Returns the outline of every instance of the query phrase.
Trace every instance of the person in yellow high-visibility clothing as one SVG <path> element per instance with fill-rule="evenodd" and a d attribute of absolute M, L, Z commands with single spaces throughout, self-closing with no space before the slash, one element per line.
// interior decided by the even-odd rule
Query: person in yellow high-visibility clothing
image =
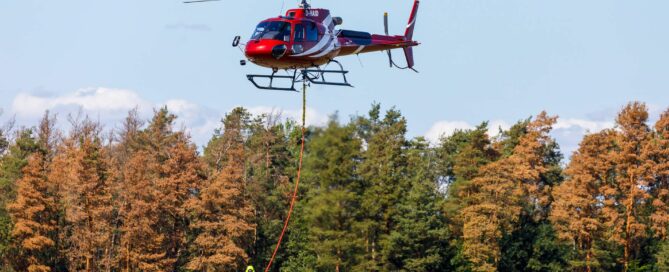
<path fill-rule="evenodd" d="M 251 265 L 249 265 L 246 269 L 246 271 L 244 272 L 255 272 L 255 270 L 253 266 Z"/>

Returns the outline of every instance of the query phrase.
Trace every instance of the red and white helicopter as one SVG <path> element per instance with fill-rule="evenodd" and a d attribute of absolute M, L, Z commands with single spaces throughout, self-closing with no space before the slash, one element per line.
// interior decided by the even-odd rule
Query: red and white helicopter
<path fill-rule="evenodd" d="M 335 29 L 344 22 L 341 17 L 333 17 L 327 9 L 312 8 L 306 0 L 302 0 L 299 8 L 288 10 L 285 15 L 265 20 L 259 23 L 249 41 L 242 45 L 246 59 L 254 64 L 272 69 L 272 75 L 247 75 L 248 79 L 259 89 L 290 91 L 295 91 L 294 86 L 296 82 L 308 82 L 314 84 L 345 86 L 351 86 L 346 79 L 347 72 L 335 58 L 343 56 L 382 51 L 387 51 L 391 67 L 414 70 L 413 47 L 418 46 L 419 42 L 413 40 L 413 36 L 420 0 L 415 0 L 404 35 L 388 35 L 388 13 L 384 14 L 385 35 L 380 35 L 357 31 Z M 407 63 L 407 67 L 400 67 L 392 60 L 391 49 L 403 49 Z M 278 87 L 274 86 L 275 79 L 291 81 L 291 87 Z M 343 81 L 335 82 L 326 80 L 325 75 L 342 75 Z M 238 35 L 233 42 L 233 46 L 238 47 L 241 39 Z M 260 85 L 256 79 L 264 79 L 269 81 L 267 85 Z M 277 75 L 278 70 L 287 70 L 289 75 Z M 337 65 L 337 69 L 328 69 L 327 66 L 333 63 Z M 242 59 L 241 64 L 245 65 L 246 61 Z M 191 1 L 202 2 L 211 0 Z"/>

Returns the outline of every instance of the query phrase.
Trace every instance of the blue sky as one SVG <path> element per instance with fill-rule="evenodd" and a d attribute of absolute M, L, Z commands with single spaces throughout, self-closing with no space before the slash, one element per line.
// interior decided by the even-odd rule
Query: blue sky
<path fill-rule="evenodd" d="M 342 63 L 351 71 L 350 80 L 357 88 L 315 87 L 309 92 L 310 124 L 322 124 L 329 114 L 338 111 L 342 119 L 353 114 L 364 114 L 373 102 L 398 107 L 408 119 L 411 136 L 427 135 L 432 138 L 456 128 L 467 128 L 487 119 L 502 127 L 544 110 L 562 118 L 555 135 L 567 152 L 573 150 L 583 133 L 611 126 L 616 113 L 627 101 L 636 100 L 647 102 L 654 117 L 669 107 L 669 27 L 669 1 L 654 0 L 642 1 L 580 0 L 542 1 L 528 0 L 482 1 L 476 0 L 423 0 L 414 37 L 423 43 L 415 52 L 418 73 L 388 69 L 385 55 L 381 53 L 342 58 Z M 244 74 L 266 72 L 260 67 L 238 65 L 243 54 L 229 45 L 235 34 L 247 39 L 258 21 L 280 14 L 282 0 L 264 0 L 224 1 L 188 6 L 172 0 L 59 0 L 0 0 L 0 108 L 5 109 L 1 121 L 15 115 L 21 125 L 32 125 L 46 108 L 64 114 L 79 109 L 110 124 L 120 120 L 128 109 L 138 105 L 148 117 L 152 108 L 165 104 L 178 113 L 198 144 L 204 144 L 223 113 L 236 106 L 250 107 L 254 112 L 282 111 L 286 117 L 297 116 L 301 97 L 297 94 L 255 90 L 246 79 Z M 312 0 L 313 7 L 328 7 L 334 15 L 345 18 L 342 28 L 379 33 L 383 31 L 382 16 L 384 11 L 390 12 L 391 32 L 402 33 L 412 4 L 411 0 L 371 1 L 340 0 L 336 1 Z M 298 1 L 286 0 L 284 9 L 296 6 Z"/>

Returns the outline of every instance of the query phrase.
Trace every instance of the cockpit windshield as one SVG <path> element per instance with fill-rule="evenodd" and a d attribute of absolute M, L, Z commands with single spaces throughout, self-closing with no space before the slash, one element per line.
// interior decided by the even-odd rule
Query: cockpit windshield
<path fill-rule="evenodd" d="M 263 22 L 258 25 L 251 38 L 253 40 L 260 40 L 265 39 L 285 41 L 287 42 L 290 40 L 291 30 L 291 24 L 287 22 L 275 21 L 269 22 Z"/>

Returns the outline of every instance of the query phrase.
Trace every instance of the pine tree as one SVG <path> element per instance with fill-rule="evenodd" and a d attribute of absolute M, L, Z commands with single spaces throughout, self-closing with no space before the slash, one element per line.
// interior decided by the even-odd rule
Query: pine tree
<path fill-rule="evenodd" d="M 614 131 L 604 131 L 599 133 L 589 135 L 584 138 L 577 152 L 573 155 L 569 166 L 566 170 L 567 180 L 556 188 L 553 193 L 554 200 L 550 217 L 561 240 L 566 241 L 575 249 L 575 255 L 570 263 L 574 270 L 592 271 L 607 264 L 600 262 L 597 253 L 598 243 L 605 239 L 605 230 L 603 224 L 601 199 L 602 193 L 602 186 L 614 178 L 613 172 L 616 167 L 609 160 L 616 148 L 614 142 Z"/>
<path fill-rule="evenodd" d="M 67 242 L 64 253 L 69 259 L 69 271 L 100 271 L 104 269 L 109 270 L 112 262 L 109 258 L 110 244 L 112 232 L 111 217 L 112 210 L 109 165 L 108 157 L 102 144 L 101 133 L 99 125 L 89 120 L 85 120 L 81 123 L 75 122 L 69 138 L 65 140 L 61 146 L 61 151 L 54 159 L 49 179 L 60 184 L 64 204 Z"/>
<path fill-rule="evenodd" d="M 14 223 L 14 227 L 11 233 L 12 239 L 18 252 L 13 261 L 16 270 L 34 272 L 43 271 L 51 271 L 57 268 L 57 252 L 59 212 L 57 193 L 58 185 L 47 178 L 53 154 L 55 137 L 54 120 L 47 111 L 39 126 L 38 137 L 39 151 L 31 155 L 27 164 L 23 170 L 23 175 L 17 182 L 17 198 L 7 207 Z"/>
<path fill-rule="evenodd" d="M 9 145 L 7 153 L 0 159 L 0 264 L 8 268 L 12 262 L 12 254 L 15 253 L 11 246 L 12 238 L 11 240 L 12 223 L 10 215 L 7 208 L 8 204 L 14 202 L 16 198 L 17 182 L 22 176 L 22 170 L 28 163 L 29 156 L 38 151 L 39 147 L 31 129 L 22 129 L 16 133 L 16 139 Z"/>
<path fill-rule="evenodd" d="M 120 260 L 125 269 L 137 269 L 149 271 L 166 270 L 173 270 L 187 262 L 187 236 L 189 231 L 190 215 L 187 208 L 192 205 L 195 198 L 194 192 L 199 192 L 204 173 L 195 147 L 184 132 L 173 132 L 172 126 L 177 116 L 171 115 L 165 107 L 156 112 L 148 127 L 132 138 L 129 160 L 122 171 L 123 181 L 124 202 L 119 212 L 123 219 Z"/>
<path fill-rule="evenodd" d="M 234 143 L 225 137 L 225 131 L 238 131 L 239 136 L 244 144 L 249 136 L 251 129 L 251 114 L 244 108 L 239 107 L 232 110 L 222 121 L 224 128 L 223 130 L 220 129 L 216 130 L 214 135 L 205 148 L 203 158 L 204 160 L 212 171 L 221 171 L 227 164 L 227 160 L 230 158 L 227 152 L 232 146 L 230 145 Z M 270 156 L 267 152 L 265 156 L 269 157 Z"/>
<path fill-rule="evenodd" d="M 121 250 L 125 250 L 129 248 L 121 246 L 123 234 L 124 212 L 129 211 L 128 206 L 130 194 L 126 190 L 131 187 L 125 182 L 132 180 L 125 176 L 126 171 L 134 155 L 134 151 L 139 148 L 137 137 L 143 125 L 143 121 L 139 118 L 138 109 L 133 109 L 128 114 L 123 123 L 122 127 L 116 134 L 112 134 L 112 139 L 116 142 L 109 145 L 109 173 L 112 202 L 111 223 L 113 230 L 109 248 L 108 258 L 111 262 L 110 267 L 112 271 L 126 271 L 128 262 L 121 254 Z"/>
<path fill-rule="evenodd" d="M 471 182 L 475 192 L 468 196 L 472 200 L 462 211 L 463 223 L 463 253 L 474 266 L 474 271 L 495 271 L 501 260 L 501 250 L 500 246 L 504 235 L 511 233 L 523 213 L 541 214 L 548 203 L 548 186 L 543 177 L 549 170 L 545 157 L 547 147 L 554 144 L 548 134 L 556 120 L 543 112 L 528 124 L 526 131 L 520 138 L 511 155 L 507 157 L 489 164 L 483 167 L 479 176 Z"/>
<path fill-rule="evenodd" d="M 448 242 L 449 233 L 441 207 L 443 196 L 438 192 L 436 175 L 432 170 L 435 166 L 435 156 L 424 139 L 420 138 L 411 142 L 410 148 L 407 155 L 408 159 L 408 177 L 410 184 L 410 189 L 400 204 L 397 227 L 392 231 L 384 248 L 393 271 L 397 270 L 404 271 L 449 271 L 453 270 L 449 262 L 453 254 Z"/>
<path fill-rule="evenodd" d="M 333 116 L 327 127 L 314 135 L 309 144 L 304 169 L 304 184 L 309 188 L 308 193 L 301 204 L 304 208 L 305 223 L 309 226 L 308 231 L 309 243 L 305 246 L 317 256 L 315 269 L 320 270 L 343 271 L 350 271 L 357 263 L 357 257 L 363 250 L 364 241 L 356 229 L 356 223 L 361 217 L 361 204 L 362 188 L 361 181 L 355 173 L 357 163 L 360 159 L 361 141 L 355 137 L 355 128 L 351 126 L 341 126 L 336 120 L 336 116 Z"/>
<path fill-rule="evenodd" d="M 161 215 L 157 204 L 160 196 L 154 182 L 158 175 L 150 170 L 159 167 L 147 151 L 137 151 L 123 167 L 123 197 L 124 201 L 119 211 L 122 222 L 119 253 L 118 258 L 122 271 L 163 271 L 170 265 L 163 263 L 167 253 L 162 249 L 165 237 L 159 233 L 157 222 Z"/>
<path fill-rule="evenodd" d="M 452 135 L 441 139 L 440 144 L 436 151 L 439 159 L 439 165 L 436 166 L 436 171 L 440 182 L 440 186 L 445 186 L 447 198 L 444 202 L 444 210 L 449 221 L 450 228 L 454 235 L 458 237 L 462 235 L 461 227 L 463 223 L 458 221 L 460 211 L 467 203 L 471 194 L 468 190 L 472 190 L 471 181 L 478 176 L 481 168 L 485 165 L 497 159 L 500 155 L 492 147 L 492 143 L 487 133 L 488 127 L 487 123 L 483 123 L 473 130 L 458 130 Z"/>
<path fill-rule="evenodd" d="M 646 106 L 638 102 L 634 102 L 627 105 L 616 118 L 617 127 L 621 131 L 615 135 L 616 152 L 611 155 L 611 160 L 616 166 L 616 176 L 602 188 L 603 206 L 603 213 L 605 220 L 605 225 L 611 233 L 611 240 L 623 247 L 622 263 L 626 272 L 627 270 L 640 240 L 646 237 L 648 229 L 646 224 L 647 220 L 646 215 L 642 211 L 651 197 L 645 189 L 651 185 L 652 174 L 650 170 L 652 166 L 647 158 L 648 154 L 644 147 L 647 146 L 652 137 L 650 129 L 647 124 L 648 114 Z"/>
<path fill-rule="evenodd" d="M 209 183 L 202 190 L 201 195 L 193 210 L 198 215 L 192 227 L 199 233 L 193 244 L 195 254 L 186 267 L 198 271 L 238 271 L 243 269 L 248 260 L 248 255 L 246 251 L 250 246 L 251 239 L 255 226 L 250 222 L 253 218 L 253 210 L 246 191 L 246 182 L 244 178 L 245 162 L 245 145 L 243 131 L 245 114 L 243 110 L 237 109 L 227 116 L 224 121 L 225 126 L 224 131 L 218 142 L 219 149 L 217 153 L 215 163 L 211 165 L 217 168 L 222 166 L 222 170 L 217 170 Z"/>
<path fill-rule="evenodd" d="M 562 248 L 557 245 L 554 231 L 550 226 L 548 218 L 552 201 L 551 193 L 554 186 L 558 185 L 563 181 L 561 163 L 562 155 L 559 151 L 559 147 L 555 140 L 548 135 L 557 118 L 548 117 L 544 112 L 533 121 L 529 123 L 523 131 L 521 138 L 514 149 L 514 155 L 508 158 L 524 154 L 520 159 L 529 162 L 529 167 L 520 168 L 519 171 L 536 171 L 537 178 L 527 179 L 519 186 L 523 189 L 522 193 L 525 197 L 520 204 L 522 208 L 519 219 L 512 232 L 505 235 L 501 243 L 502 255 L 498 269 L 504 271 L 563 271 L 566 262 L 564 258 Z M 535 140 L 528 142 L 524 141 L 522 137 L 529 137 Z M 513 137 L 504 140 L 511 141 Z M 516 125 L 524 124 L 523 121 Z M 533 167 L 539 165 L 542 167 Z"/>
<path fill-rule="evenodd" d="M 362 208 L 366 213 L 366 217 L 361 223 L 360 227 L 365 237 L 365 258 L 358 268 L 369 271 L 376 271 L 387 270 L 387 256 L 382 255 L 390 232 L 395 228 L 398 211 L 396 203 L 401 202 L 401 194 L 408 189 L 405 177 L 407 163 L 405 150 L 408 144 L 405 138 L 406 130 L 406 120 L 402 117 L 400 112 L 394 108 L 387 111 L 383 120 L 378 120 L 378 107 L 375 105 L 370 112 L 370 118 L 361 124 L 371 124 L 368 131 L 361 135 L 363 139 L 368 138 L 366 142 L 367 150 L 362 154 L 363 161 L 359 166 L 358 173 L 367 185 L 363 196 Z"/>
<path fill-rule="evenodd" d="M 279 122 L 280 116 L 271 114 L 254 117 L 249 125 L 249 135 L 247 140 L 248 154 L 247 171 L 248 187 L 249 195 L 252 202 L 255 216 L 254 222 L 256 227 L 254 231 L 253 248 L 250 253 L 251 258 L 256 266 L 264 266 L 269 260 L 276 244 L 278 236 L 281 231 L 293 189 L 289 180 L 295 177 L 297 157 L 299 150 L 300 131 L 291 120 L 284 123 Z M 286 242 L 286 250 L 278 252 L 273 267 L 283 267 L 284 256 L 293 256 L 289 253 L 291 241 L 289 238 Z M 298 204 L 295 213 L 297 222 L 300 208 Z M 300 195 L 304 195 L 304 191 L 300 191 Z"/>
<path fill-rule="evenodd" d="M 651 229 L 655 236 L 662 239 L 667 239 L 668 236 L 667 229 L 669 225 L 669 109 L 661 115 L 655 126 L 655 130 L 654 139 L 647 148 L 648 149 L 647 156 L 654 162 L 652 172 L 655 176 L 654 182 L 650 186 L 650 193 L 652 197 L 651 205 L 653 212 L 650 219 Z"/>

